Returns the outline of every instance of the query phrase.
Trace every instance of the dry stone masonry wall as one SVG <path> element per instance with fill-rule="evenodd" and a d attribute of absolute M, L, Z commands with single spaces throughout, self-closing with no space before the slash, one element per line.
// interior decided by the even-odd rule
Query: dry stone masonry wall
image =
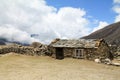
<path fill-rule="evenodd" d="M 0 46 L 0 54 L 4 54 L 8 53 L 13 52 L 20 54 L 30 55 L 32 56 L 39 55 L 37 56 L 44 55 L 49 55 L 50 53 L 46 45 L 42 45 L 42 43 L 40 47 L 26 46 L 16 45 L 18 44 L 11 44 L 13 45 L 8 45 Z"/>

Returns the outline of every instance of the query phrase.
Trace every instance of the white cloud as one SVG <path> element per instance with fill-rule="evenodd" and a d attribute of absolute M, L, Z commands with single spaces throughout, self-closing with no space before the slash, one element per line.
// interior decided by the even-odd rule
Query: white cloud
<path fill-rule="evenodd" d="M 115 22 L 119 22 L 120 20 L 120 14 L 115 17 Z"/>
<path fill-rule="evenodd" d="M 113 7 L 113 9 L 115 12 L 116 14 L 117 12 L 117 16 L 115 18 L 115 22 L 116 22 L 120 21 L 120 6 L 116 5 Z"/>
<path fill-rule="evenodd" d="M 114 3 L 120 3 L 120 0 L 113 0 Z"/>
<path fill-rule="evenodd" d="M 10 40 L 12 38 L 17 41 L 26 42 L 28 41 L 29 43 L 38 40 L 42 42 L 47 42 L 53 39 L 58 37 L 61 38 L 78 38 L 82 36 L 87 35 L 90 31 L 89 27 L 87 27 L 87 26 L 89 22 L 85 17 L 86 15 L 86 11 L 82 9 L 78 8 L 66 7 L 60 8 L 58 11 L 55 7 L 51 6 L 48 6 L 45 1 L 46 0 L 6 0 L 0 0 L 1 1 L 0 6 L 0 36 L 1 38 L 4 34 L 4 38 L 6 38 Z M 39 38 L 37 39 L 32 38 L 31 39 L 30 34 L 39 34 Z M 10 25 L 9 27 L 3 26 L 5 25 Z M 11 33 L 12 35 L 12 36 L 10 35 Z"/>
<path fill-rule="evenodd" d="M 108 23 L 104 21 L 100 21 L 98 26 L 94 28 L 92 32 L 94 32 L 107 26 L 108 25 L 110 25 Z"/>
<path fill-rule="evenodd" d="M 0 34 L 0 38 L 4 38 L 10 41 L 18 41 L 22 43 L 30 43 L 36 41 L 40 41 L 36 39 L 30 37 L 28 33 L 15 28 L 15 27 L 12 26 L 12 27 L 9 25 L 4 25 L 4 27 L 2 26 L 0 26 L 0 32 L 1 30 Z"/>
<path fill-rule="evenodd" d="M 113 9 L 116 13 L 120 14 L 120 6 L 117 5 L 113 7 Z"/>
<path fill-rule="evenodd" d="M 113 0 L 114 2 L 113 10 L 117 15 L 115 18 L 115 22 L 116 22 L 120 21 L 120 0 Z"/>

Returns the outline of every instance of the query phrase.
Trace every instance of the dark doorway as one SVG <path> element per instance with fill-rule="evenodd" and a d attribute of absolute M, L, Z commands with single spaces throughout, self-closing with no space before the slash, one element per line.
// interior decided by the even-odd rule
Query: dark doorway
<path fill-rule="evenodd" d="M 63 48 L 56 48 L 56 59 L 64 59 L 64 57 Z"/>

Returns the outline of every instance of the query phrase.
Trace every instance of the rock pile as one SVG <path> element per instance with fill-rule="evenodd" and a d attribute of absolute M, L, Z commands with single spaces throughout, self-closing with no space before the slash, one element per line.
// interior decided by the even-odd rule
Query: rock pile
<path fill-rule="evenodd" d="M 9 45 L 0 46 L 0 54 L 4 54 L 12 52 L 19 53 L 19 54 L 32 55 L 32 56 L 36 55 L 40 56 L 41 55 L 50 55 L 50 51 L 48 49 L 47 45 L 44 45 L 40 43 L 36 42 L 36 43 L 35 42 L 31 44 L 31 46 L 23 46 L 15 44 Z M 32 45 L 35 43 L 36 44 L 38 45 L 36 46 Z"/>

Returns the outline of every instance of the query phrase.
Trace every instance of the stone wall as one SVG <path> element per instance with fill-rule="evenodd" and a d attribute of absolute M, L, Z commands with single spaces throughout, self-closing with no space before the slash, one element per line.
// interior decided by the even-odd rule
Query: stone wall
<path fill-rule="evenodd" d="M 10 45 L 6 45 L 2 46 L 4 45 L 0 46 L 0 54 L 4 54 L 8 53 L 13 52 L 21 54 L 29 55 L 33 56 L 36 55 L 40 56 L 41 55 L 49 55 L 50 53 L 50 52 L 47 47 L 46 45 L 41 45 L 41 47 L 37 47 L 35 48 L 31 46 L 24 46 L 14 44 Z"/>
<path fill-rule="evenodd" d="M 103 57 L 104 58 L 108 58 L 112 60 L 113 58 L 113 54 L 110 49 L 110 48 L 106 43 L 102 42 L 96 52 L 96 54 L 97 54 L 102 58 Z"/>
<path fill-rule="evenodd" d="M 72 57 L 75 50 L 73 49 L 75 48 L 63 48 L 64 56 L 65 57 Z"/>
<path fill-rule="evenodd" d="M 112 54 L 113 53 L 110 53 L 109 47 L 108 47 L 104 45 L 99 46 L 101 47 L 95 48 L 80 48 L 78 49 L 83 49 L 83 58 L 89 60 L 93 60 L 97 58 L 105 58 L 103 59 L 108 58 L 112 59 L 113 58 Z M 64 56 L 65 57 L 73 57 L 75 50 L 76 49 L 78 48 L 63 48 Z M 53 48 L 50 48 L 52 55 L 53 58 L 56 58 L 56 55 L 55 48 L 51 47 Z M 111 57 L 112 55 L 112 58 L 109 57 Z"/>

